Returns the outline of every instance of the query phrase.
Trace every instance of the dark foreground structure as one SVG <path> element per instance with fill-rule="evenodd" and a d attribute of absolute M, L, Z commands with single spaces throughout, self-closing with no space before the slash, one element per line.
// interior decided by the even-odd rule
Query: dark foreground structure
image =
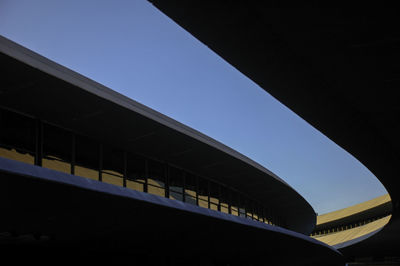
<path fill-rule="evenodd" d="M 336 265 L 342 262 L 342 255 L 333 248 L 308 236 L 315 227 L 316 214 L 310 205 L 294 190 L 280 178 L 248 158 L 204 135 L 45 58 L 5 38 L 0 36 L 0 175 L 0 197 L 2 218 L 0 222 L 0 249 L 3 255 L 17 262 L 35 262 L 53 264 L 60 260 L 71 263 L 101 263 L 147 265 L 263 265 L 269 263 L 288 265 Z"/>
<path fill-rule="evenodd" d="M 400 85 L 399 10 L 394 8 L 385 9 L 361 7 L 356 9 L 346 8 L 325 9 L 319 8 L 272 8 L 264 5 L 262 1 L 254 2 L 237 1 L 233 3 L 210 1 L 164 1 L 151 0 L 154 5 L 227 61 L 300 116 L 363 163 L 382 183 L 389 193 L 392 200 L 392 218 L 387 226 L 374 236 L 342 250 L 349 260 L 366 257 L 376 261 L 389 261 L 394 257 L 400 257 L 400 215 L 399 210 L 400 188 L 398 173 L 400 162 L 399 121 L 400 117 L 399 90 Z"/>

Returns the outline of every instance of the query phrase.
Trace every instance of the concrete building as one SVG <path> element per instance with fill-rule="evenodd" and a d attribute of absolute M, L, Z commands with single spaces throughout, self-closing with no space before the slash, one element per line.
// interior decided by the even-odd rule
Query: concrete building
<path fill-rule="evenodd" d="M 355 244 L 377 233 L 390 221 L 392 208 L 391 200 L 388 194 L 345 208 L 318 216 L 316 226 L 311 236 L 323 242 L 340 250 L 344 248 Z"/>
<path fill-rule="evenodd" d="M 0 41 L 1 76 L 0 81 L 0 195 L 1 199 L 0 242 L 3 254 L 16 261 L 54 264 L 53 255 L 68 263 L 76 262 L 125 264 L 131 262 L 141 265 L 255 265 L 268 263 L 305 265 L 316 264 L 335 265 L 342 262 L 342 256 L 337 250 L 308 236 L 314 229 L 317 215 L 305 199 L 280 178 L 257 163 L 222 144 L 190 128 L 39 55 L 1 36 Z"/>

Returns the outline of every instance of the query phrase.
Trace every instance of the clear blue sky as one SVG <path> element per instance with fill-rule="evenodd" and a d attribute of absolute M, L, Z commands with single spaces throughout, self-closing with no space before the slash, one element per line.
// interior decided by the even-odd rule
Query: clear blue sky
<path fill-rule="evenodd" d="M 0 0 L 0 34 L 92 79 L 193 128 L 231 147 L 261 164 L 282 178 L 301 194 L 321 214 L 364 201 L 386 193 L 379 181 L 358 161 L 273 98 L 266 92 L 218 56 L 146 1 L 142 0 L 122 1 L 108 1 Z"/>

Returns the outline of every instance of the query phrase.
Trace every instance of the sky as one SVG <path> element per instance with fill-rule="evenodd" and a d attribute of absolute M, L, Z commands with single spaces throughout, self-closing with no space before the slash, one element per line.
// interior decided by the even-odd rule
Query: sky
<path fill-rule="evenodd" d="M 0 34 L 46 57 L 199 131 L 236 150 L 262 165 L 282 178 L 308 201 L 317 213 L 321 214 L 359 203 L 387 193 L 375 176 L 355 158 L 331 141 L 204 45 L 145 0 L 113 1 L 89 0 L 85 1 L 75 0 L 64 1 L 52 0 L 0 0 Z"/>

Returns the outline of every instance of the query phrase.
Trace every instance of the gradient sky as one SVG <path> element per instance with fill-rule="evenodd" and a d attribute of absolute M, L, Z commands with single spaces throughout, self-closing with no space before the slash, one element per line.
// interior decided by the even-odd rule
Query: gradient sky
<path fill-rule="evenodd" d="M 119 1 L 107 1 L 7 0 L 0 0 L 0 34 L 36 52 L 193 128 L 229 146 L 264 166 L 282 178 L 303 196 L 319 214 L 342 208 L 385 194 L 387 192 L 373 174 L 354 158 L 307 123 L 230 65 L 145 0 Z"/>

